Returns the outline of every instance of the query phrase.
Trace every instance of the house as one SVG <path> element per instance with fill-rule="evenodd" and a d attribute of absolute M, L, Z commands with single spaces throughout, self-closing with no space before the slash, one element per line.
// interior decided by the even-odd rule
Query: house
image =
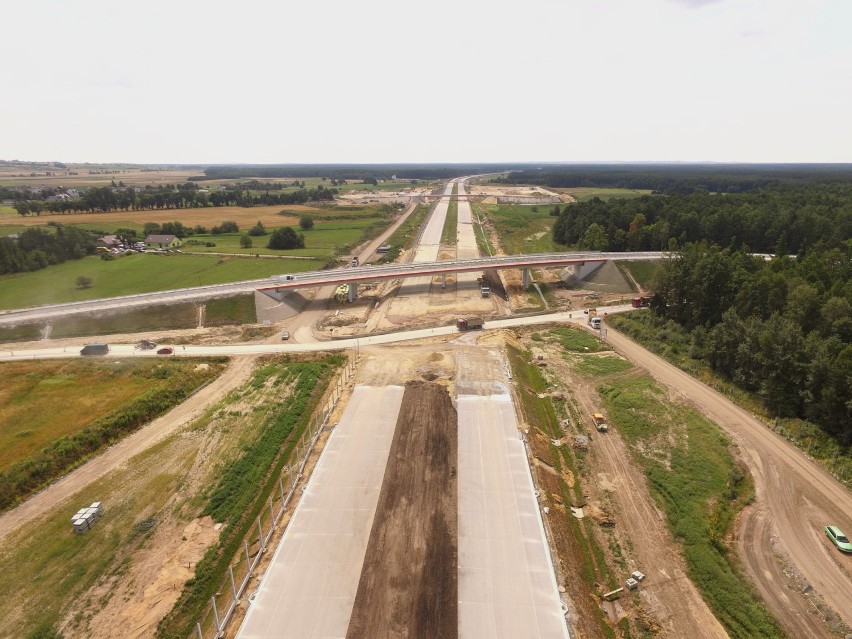
<path fill-rule="evenodd" d="M 155 249 L 160 248 L 175 248 L 181 246 L 181 240 L 173 235 L 152 235 L 154 234 L 148 236 L 145 240 L 146 247 Z"/>
<path fill-rule="evenodd" d="M 103 247 L 111 249 L 117 247 L 122 242 L 114 235 L 107 235 L 100 238 L 97 242 L 97 247 Z"/>

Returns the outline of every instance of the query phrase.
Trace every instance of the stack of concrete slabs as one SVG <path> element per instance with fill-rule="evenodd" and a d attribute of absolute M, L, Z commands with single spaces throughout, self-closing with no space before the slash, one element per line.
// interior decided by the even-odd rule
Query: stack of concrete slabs
<path fill-rule="evenodd" d="M 459 424 L 458 473 L 459 544 L 458 548 L 459 639 L 540 639 L 565 639 L 569 636 L 525 450 L 517 425 L 513 404 L 509 395 L 460 396 L 457 403 Z"/>
<path fill-rule="evenodd" d="M 340 422 L 329 439 L 284 536 L 278 547 L 237 635 L 239 639 L 300 639 L 345 637 L 348 627 L 404 390 L 402 386 L 375 387 L 357 386 Z"/>

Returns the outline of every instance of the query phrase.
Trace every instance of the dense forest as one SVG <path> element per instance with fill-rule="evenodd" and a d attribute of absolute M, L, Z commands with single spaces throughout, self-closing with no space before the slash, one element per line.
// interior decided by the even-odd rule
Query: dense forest
<path fill-rule="evenodd" d="M 821 241 L 836 243 L 852 238 L 852 183 L 816 184 L 797 186 L 789 184 L 773 189 L 764 189 L 741 193 L 713 194 L 702 192 L 668 195 L 652 195 L 631 199 L 618 198 L 605 201 L 598 198 L 570 204 L 560 211 L 553 232 L 556 243 L 596 250 L 664 250 L 672 246 L 705 240 L 711 243 L 735 249 L 745 247 L 754 252 L 796 254 Z"/>
<path fill-rule="evenodd" d="M 554 165 L 516 171 L 504 176 L 493 178 L 492 183 L 533 184 L 556 188 L 599 187 L 651 190 L 663 193 L 686 193 L 701 191 L 734 193 L 764 188 L 773 188 L 785 185 L 800 185 L 820 183 L 852 183 L 852 164 L 748 164 L 744 165 L 732 164 L 609 164 L 605 165 Z"/>
<path fill-rule="evenodd" d="M 294 177 L 292 178 L 319 177 L 347 180 L 388 179 L 395 175 L 397 179 L 413 179 L 434 180 L 455 178 L 459 176 L 502 172 L 515 170 L 532 169 L 534 165 L 519 163 L 495 164 L 480 163 L 476 164 L 330 164 L 248 165 L 218 166 L 209 167 L 204 170 L 205 176 L 190 178 L 196 181 L 219 179 L 270 178 Z"/>
<path fill-rule="evenodd" d="M 81 229 L 56 224 L 56 234 L 40 228 L 31 228 L 20 233 L 17 239 L 6 237 L 0 238 L 0 275 L 37 270 L 52 265 L 62 263 L 70 259 L 78 259 L 95 252 L 98 235 Z"/>
<path fill-rule="evenodd" d="M 653 290 L 652 313 L 674 321 L 691 331 L 692 357 L 707 361 L 712 368 L 742 388 L 758 393 L 771 413 L 780 417 L 799 417 L 819 424 L 845 445 L 852 445 L 852 239 L 842 243 L 820 240 L 796 257 L 777 257 L 769 260 L 703 242 L 686 245 L 675 258 L 667 261 Z"/>
<path fill-rule="evenodd" d="M 555 209 L 554 239 L 557 243 L 594 250 L 675 250 L 672 259 L 666 260 L 653 287 L 652 312 L 665 331 L 665 321 L 673 321 L 688 331 L 690 357 L 706 362 L 711 368 L 743 389 L 756 393 L 774 416 L 804 419 L 819 425 L 844 445 L 852 445 L 852 178 L 849 170 L 836 182 L 820 178 L 799 183 L 801 175 L 790 173 L 773 186 L 715 193 L 690 188 L 690 178 L 670 183 L 676 186 L 669 193 L 606 201 L 596 198 Z M 770 259 L 752 254 L 769 253 L 778 255 Z"/>

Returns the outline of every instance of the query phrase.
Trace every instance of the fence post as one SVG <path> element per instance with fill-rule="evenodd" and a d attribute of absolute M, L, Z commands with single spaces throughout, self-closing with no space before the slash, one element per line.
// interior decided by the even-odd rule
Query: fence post
<path fill-rule="evenodd" d="M 214 595 L 211 598 L 212 609 L 214 614 L 214 619 L 216 630 L 216 635 L 218 638 L 221 634 L 222 630 L 220 622 L 216 605 L 216 599 Z"/>
<path fill-rule="evenodd" d="M 250 562 L 250 560 L 247 542 L 244 538 L 244 549 L 246 561 L 247 570 L 247 574 L 250 575 L 252 574 Z"/>
<path fill-rule="evenodd" d="M 274 529 L 275 523 L 275 519 L 276 519 L 274 510 L 273 501 L 271 496 L 270 494 L 268 501 L 270 509 L 271 519 L 271 527 L 273 527 Z"/>
<path fill-rule="evenodd" d="M 263 533 L 260 516 L 258 516 L 257 521 L 259 532 L 259 539 L 261 552 L 265 550 L 265 542 L 263 537 Z"/>
<path fill-rule="evenodd" d="M 196 629 L 198 637 L 198 639 L 204 639 L 201 628 L 200 623 L 201 622 L 197 622 L 196 625 Z"/>
<path fill-rule="evenodd" d="M 282 512 L 284 507 L 285 492 L 284 492 L 282 476 L 280 475 L 279 476 L 279 482 L 278 480 L 282 503 Z M 283 472 L 282 470 L 282 475 L 283 475 L 284 470 Z"/>
<path fill-rule="evenodd" d="M 229 570 L 230 580 L 232 588 L 233 597 L 235 604 L 238 600 L 238 597 L 235 585 L 235 581 L 233 571 L 233 566 L 229 566 Z"/>

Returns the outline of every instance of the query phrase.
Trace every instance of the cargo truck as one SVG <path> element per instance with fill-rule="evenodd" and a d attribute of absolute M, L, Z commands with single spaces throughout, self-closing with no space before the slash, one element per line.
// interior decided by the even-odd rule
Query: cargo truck
<path fill-rule="evenodd" d="M 467 318 L 459 318 L 457 321 L 457 327 L 459 331 L 465 331 L 477 329 L 481 329 L 483 327 L 484 321 L 481 317 L 469 317 Z"/>
<path fill-rule="evenodd" d="M 632 298 L 632 306 L 635 308 L 649 307 L 650 303 L 650 297 L 646 297 L 642 296 L 643 297 L 636 297 Z"/>
<path fill-rule="evenodd" d="M 608 426 L 605 417 L 599 413 L 595 413 L 591 416 L 596 429 L 600 432 L 608 432 Z"/>
<path fill-rule="evenodd" d="M 593 329 L 600 329 L 601 325 L 601 318 L 599 317 L 592 317 L 594 318 L 590 318 L 589 323 Z"/>
<path fill-rule="evenodd" d="M 96 356 L 107 355 L 109 352 L 109 347 L 107 344 L 99 343 L 95 343 L 91 344 L 86 344 L 80 352 L 80 356 Z"/>

